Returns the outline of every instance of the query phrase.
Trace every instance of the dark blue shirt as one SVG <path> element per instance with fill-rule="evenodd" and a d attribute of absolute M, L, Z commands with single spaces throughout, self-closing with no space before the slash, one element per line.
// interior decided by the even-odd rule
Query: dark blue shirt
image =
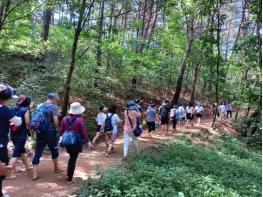
<path fill-rule="evenodd" d="M 9 120 L 13 118 L 15 115 L 8 107 L 4 105 L 0 105 L 0 148 L 2 147 L 6 147 L 9 139 L 8 138 L 10 123 L 10 121 Z"/>
<path fill-rule="evenodd" d="M 49 131 L 53 131 L 57 130 L 55 128 L 53 117 L 55 116 L 58 116 L 59 114 L 58 109 L 57 111 L 57 106 L 48 102 L 45 102 L 40 105 L 45 105 L 46 109 L 47 107 L 46 113 L 46 117 L 49 125 L 48 130 Z"/>
<path fill-rule="evenodd" d="M 16 107 L 11 109 L 12 113 L 19 117 L 21 117 L 22 121 L 22 123 L 19 127 L 18 130 L 13 132 L 11 130 L 11 135 L 9 135 L 13 138 L 18 138 L 16 137 L 22 138 L 26 138 L 28 133 L 28 131 L 26 127 L 25 119 L 24 117 L 26 113 L 28 110 L 28 108 L 24 107 Z"/>

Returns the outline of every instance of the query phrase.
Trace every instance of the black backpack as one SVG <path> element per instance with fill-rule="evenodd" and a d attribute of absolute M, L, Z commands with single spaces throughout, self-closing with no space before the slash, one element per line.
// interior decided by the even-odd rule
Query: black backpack
<path fill-rule="evenodd" d="M 104 131 L 112 131 L 113 129 L 112 121 L 111 120 L 114 114 L 110 114 L 112 115 L 110 117 L 108 114 L 107 112 L 105 122 Z"/>
<path fill-rule="evenodd" d="M 168 117 L 169 113 L 169 110 L 167 106 L 162 106 L 160 109 L 160 113 L 161 117 Z"/>

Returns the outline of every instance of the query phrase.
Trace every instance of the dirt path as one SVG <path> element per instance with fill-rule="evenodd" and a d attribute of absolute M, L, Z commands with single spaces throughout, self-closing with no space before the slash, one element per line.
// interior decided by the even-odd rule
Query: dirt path
<path fill-rule="evenodd" d="M 32 173 L 19 173 L 15 179 L 4 181 L 4 191 L 8 193 L 12 197 L 59 197 L 69 195 L 74 193 L 78 187 L 77 186 L 80 180 L 96 175 L 99 171 L 111 166 L 122 163 L 122 149 L 123 141 L 121 138 L 116 140 L 116 144 L 114 152 L 110 157 L 105 157 L 105 147 L 104 143 L 97 145 L 96 150 L 91 151 L 85 147 L 83 153 L 81 153 L 78 159 L 74 176 L 77 177 L 75 185 L 66 185 L 66 171 L 57 174 L 53 173 L 53 168 L 51 159 L 47 156 L 42 158 L 39 168 L 39 174 L 41 178 L 36 181 L 31 181 Z M 210 126 L 211 122 L 207 119 L 201 126 L 188 129 L 179 126 L 177 132 L 164 137 L 157 131 L 153 139 L 149 139 L 145 131 L 140 140 L 140 145 L 141 149 L 151 146 L 164 143 L 173 139 L 179 139 L 182 134 L 186 136 L 195 143 L 206 145 L 209 145 L 209 141 L 215 138 L 219 135 L 217 131 L 213 130 Z M 227 133 L 234 132 L 229 122 L 224 121 L 224 122 L 217 123 L 217 127 Z M 61 168 L 66 170 L 67 166 L 68 156 L 64 150 L 62 150 L 59 157 Z M 132 146 L 130 146 L 130 152 L 133 152 Z"/>

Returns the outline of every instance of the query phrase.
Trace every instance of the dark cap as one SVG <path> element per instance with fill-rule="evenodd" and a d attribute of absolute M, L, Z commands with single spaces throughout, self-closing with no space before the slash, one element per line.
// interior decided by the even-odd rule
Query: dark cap
<path fill-rule="evenodd" d="M 60 99 L 58 94 L 56 93 L 49 93 L 47 98 L 49 99 L 53 99 L 58 100 Z"/>

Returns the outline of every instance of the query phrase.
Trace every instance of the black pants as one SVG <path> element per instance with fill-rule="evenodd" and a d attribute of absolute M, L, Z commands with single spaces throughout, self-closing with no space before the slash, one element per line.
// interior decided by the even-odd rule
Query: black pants
<path fill-rule="evenodd" d="M 8 155 L 8 152 L 7 147 L 4 147 L 0 148 L 0 161 L 6 164 L 7 166 L 9 161 Z M 3 196 L 2 189 L 2 183 L 5 178 L 5 176 L 0 176 L 0 195 L 1 197 Z"/>
<path fill-rule="evenodd" d="M 68 181 L 72 181 L 76 165 L 77 158 L 79 154 L 79 152 L 70 152 L 69 155 L 70 157 L 68 163 L 68 167 L 67 171 Z"/>
<path fill-rule="evenodd" d="M 173 127 L 173 129 L 176 129 L 177 119 L 172 119 Z"/>
<path fill-rule="evenodd" d="M 227 111 L 227 119 L 230 114 L 230 118 L 232 118 L 232 111 Z"/>
<path fill-rule="evenodd" d="M 148 127 L 148 131 L 149 133 L 153 131 L 155 131 L 155 122 L 147 122 Z"/>

